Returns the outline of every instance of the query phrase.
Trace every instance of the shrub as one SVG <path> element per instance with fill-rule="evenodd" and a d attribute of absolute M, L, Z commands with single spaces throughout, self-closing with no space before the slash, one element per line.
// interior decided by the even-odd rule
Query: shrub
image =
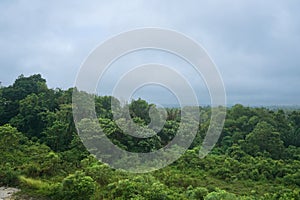
<path fill-rule="evenodd" d="M 8 163 L 7 165 L 6 165 L 2 168 L 0 168 L 0 185 L 14 186 L 17 185 L 18 181 L 19 172 L 12 169 Z"/>
<path fill-rule="evenodd" d="M 236 195 L 233 194 L 225 191 L 223 190 L 217 190 L 219 191 L 212 192 L 207 195 L 204 199 L 205 200 L 221 200 L 219 199 L 226 200 L 235 200 L 237 199 Z"/>
<path fill-rule="evenodd" d="M 76 174 L 72 174 L 67 177 L 62 181 L 60 193 L 61 197 L 61 199 L 70 200 L 84 200 L 91 199 L 96 189 L 96 183 L 90 176 L 86 176 L 82 171 L 78 171 L 74 173 Z"/>
<path fill-rule="evenodd" d="M 206 195 L 207 197 L 208 191 L 206 188 L 202 187 L 195 187 L 197 188 L 188 187 L 187 195 L 188 199 L 192 199 L 203 200 Z"/>

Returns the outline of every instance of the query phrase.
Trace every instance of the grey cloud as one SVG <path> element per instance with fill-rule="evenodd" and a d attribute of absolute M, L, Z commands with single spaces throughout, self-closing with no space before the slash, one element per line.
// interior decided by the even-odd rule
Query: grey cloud
<path fill-rule="evenodd" d="M 219 68 L 225 84 L 229 104 L 240 103 L 253 105 L 268 104 L 299 104 L 300 94 L 299 90 L 300 64 L 300 15 L 299 11 L 300 5 L 297 0 L 279 1 L 275 2 L 271 0 L 263 1 L 256 0 L 250 1 L 222 0 L 202 1 L 193 0 L 184 2 L 180 1 L 96 1 L 29 1 L 21 0 L 17 1 L 0 1 L 0 80 L 6 85 L 11 84 L 14 79 L 22 73 L 26 75 L 34 73 L 42 73 L 48 80 L 49 87 L 61 87 L 65 88 L 73 86 L 78 69 L 91 50 L 106 39 L 120 32 L 135 28 L 148 26 L 162 27 L 177 30 L 193 38 L 204 46 Z M 196 80 L 189 71 L 185 71 L 195 86 L 199 86 Z"/>

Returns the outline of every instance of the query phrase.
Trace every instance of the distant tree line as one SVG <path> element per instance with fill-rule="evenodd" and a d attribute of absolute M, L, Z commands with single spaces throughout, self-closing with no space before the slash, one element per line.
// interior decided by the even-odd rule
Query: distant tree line
<path fill-rule="evenodd" d="M 220 137 L 213 151 L 204 159 L 198 158 L 198 153 L 210 123 L 211 107 L 200 107 L 200 124 L 195 138 L 189 149 L 181 158 L 171 165 L 163 169 L 143 175 L 136 175 L 112 169 L 97 160 L 86 150 L 77 134 L 73 118 L 72 107 L 72 95 L 76 88 L 71 88 L 67 90 L 48 88 L 45 80 L 41 75 L 37 74 L 27 77 L 20 75 L 11 86 L 0 87 L 0 185 L 18 186 L 31 195 L 48 199 L 226 199 L 300 199 L 299 189 L 300 183 L 300 110 L 272 110 L 262 107 L 258 108 L 246 107 L 239 104 L 227 109 L 225 124 Z M 125 105 L 121 105 L 115 97 L 90 95 L 95 101 L 95 109 L 101 128 L 112 142 L 125 150 L 133 152 L 150 152 L 161 148 L 168 144 L 175 136 L 179 128 L 182 114 L 180 108 L 166 108 L 165 122 L 162 129 L 151 138 L 136 138 L 125 133 L 117 124 L 131 132 L 129 118 L 140 127 L 140 135 L 151 123 L 150 111 L 158 124 L 165 121 L 154 104 L 150 104 L 141 99 L 134 100 Z M 111 102 L 118 110 L 118 124 L 114 118 Z M 151 127 L 155 132 L 157 127 Z M 81 120 L 87 120 L 84 116 Z"/>

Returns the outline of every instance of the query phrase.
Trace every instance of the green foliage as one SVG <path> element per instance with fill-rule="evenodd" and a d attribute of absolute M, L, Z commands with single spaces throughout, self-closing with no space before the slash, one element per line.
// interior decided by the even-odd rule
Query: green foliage
<path fill-rule="evenodd" d="M 94 157 L 90 155 L 91 156 L 89 156 L 81 161 L 81 164 L 84 169 L 85 174 L 88 176 L 92 177 L 100 186 L 104 186 L 112 182 L 114 175 L 116 175 L 116 172 L 110 168 L 107 164 L 104 164 L 100 162 Z"/>
<path fill-rule="evenodd" d="M 0 144 L 0 150 L 2 153 L 6 152 L 13 151 L 18 148 L 18 145 L 22 142 L 26 140 L 24 136 L 15 128 L 8 124 L 7 124 L 3 126 L 0 126 L 0 139 L 1 137 Z"/>
<path fill-rule="evenodd" d="M 146 199 L 156 200 L 173 199 L 179 199 L 183 198 L 182 196 L 177 194 L 173 191 L 169 189 L 163 184 L 156 180 L 151 176 L 147 175 L 143 176 L 138 176 L 132 177 L 128 179 L 119 180 L 119 181 L 112 183 L 107 186 L 107 191 L 109 191 L 108 198 L 111 199 L 141 199 L 139 198 Z"/>
<path fill-rule="evenodd" d="M 61 188 L 60 191 L 61 199 L 70 200 L 83 200 L 92 199 L 94 193 L 96 189 L 96 184 L 94 180 L 89 176 L 87 176 L 81 171 L 76 171 L 75 174 L 72 174 L 65 178 L 62 182 Z"/>
<path fill-rule="evenodd" d="M 26 98 L 27 95 L 34 94 L 38 94 L 43 92 L 47 90 L 46 81 L 40 76 L 42 75 L 36 74 L 38 75 L 33 75 L 29 77 L 25 77 L 22 75 L 17 78 L 12 86 L 6 87 L 1 88 L 1 98 L 3 102 L 4 100 L 4 106 L 2 103 L 0 111 L 1 110 L 3 112 L 0 112 L 0 125 L 2 125 L 9 122 L 10 119 L 14 117 L 18 114 L 19 106 L 19 101 Z"/>
<path fill-rule="evenodd" d="M 12 166 L 8 163 L 7 162 L 4 166 L 0 166 L 0 185 L 12 186 L 16 186 L 19 182 L 18 179 L 19 181 L 18 176 L 21 174 L 18 171 L 14 170 Z"/>
<path fill-rule="evenodd" d="M 142 119 L 148 124 L 150 123 L 150 119 L 149 112 L 150 106 L 146 101 L 139 98 L 138 100 L 133 100 L 129 106 L 130 112 L 131 118 L 138 117 Z"/>
<path fill-rule="evenodd" d="M 49 187 L 49 183 L 43 182 L 43 181 L 30 178 L 24 177 L 25 176 L 21 176 L 19 177 L 20 183 L 24 185 L 24 187 L 27 187 L 33 189 L 42 189 L 47 188 Z"/>
<path fill-rule="evenodd" d="M 115 110 L 118 112 L 122 111 L 121 110 L 120 102 L 115 98 L 110 96 L 106 96 L 100 97 L 96 96 L 98 97 L 95 97 L 95 109 L 98 117 L 101 118 L 107 118 L 112 120 L 113 118 L 112 105 L 113 105 Z M 117 114 L 119 113 L 114 113 Z"/>
<path fill-rule="evenodd" d="M 204 200 L 204 199 L 208 194 L 208 189 L 207 189 L 204 187 L 198 187 L 194 188 L 190 186 L 187 188 L 188 190 L 186 193 L 188 194 L 186 195 L 188 199 L 193 199 Z"/>
<path fill-rule="evenodd" d="M 274 127 L 266 122 L 261 122 L 256 125 L 256 126 L 252 132 L 246 137 L 246 142 L 244 146 L 245 152 L 255 156 L 260 152 L 265 152 L 269 153 L 272 158 L 278 159 L 282 157 L 283 151 L 284 149 L 283 142 L 280 138 L 280 134 L 277 132 L 275 132 Z"/>
<path fill-rule="evenodd" d="M 39 198 L 44 198 L 46 197 L 50 199 L 60 199 L 60 192 L 59 194 L 60 184 L 58 183 L 51 183 L 38 179 L 29 178 L 24 176 L 19 176 L 20 187 L 21 185 L 22 187 L 22 188 L 29 192 L 31 191 L 35 191 L 34 192 L 33 194 Z"/>
<path fill-rule="evenodd" d="M 235 200 L 237 199 L 236 195 L 233 194 L 225 191 L 223 190 L 217 190 L 219 191 L 212 192 L 207 195 L 204 199 L 205 200 Z"/>
<path fill-rule="evenodd" d="M 190 130 L 194 119 L 192 113 L 187 121 L 181 121 L 181 109 L 175 108 L 167 108 L 165 114 L 161 110 L 141 99 L 133 100 L 129 105 L 121 106 L 119 100 L 108 96 L 100 97 L 78 91 L 75 87 L 67 90 L 55 89 L 48 89 L 45 81 L 39 74 L 28 77 L 20 76 L 13 85 L 0 88 L 0 185 L 15 186 L 21 188 L 23 192 L 39 199 L 69 200 L 76 199 L 242 199 L 289 199 L 300 199 L 299 193 L 300 179 L 300 110 L 288 111 L 246 107 L 238 104 L 228 109 L 224 128 L 217 144 L 210 154 L 201 160 L 198 154 L 210 123 L 211 107 L 200 107 L 200 123 L 196 138 L 190 147 L 182 157 L 166 168 L 147 174 L 132 174 L 112 169 L 106 164 L 99 161 L 87 151 L 81 140 L 86 135 L 86 142 L 99 140 L 106 135 L 113 143 L 126 150 L 133 152 L 151 152 L 168 145 L 177 133 L 181 122 L 185 130 Z M 81 139 L 76 133 L 72 111 L 79 113 L 77 120 L 79 124 L 78 128 L 82 131 Z M 94 113 L 91 101 L 95 99 L 95 110 L 100 122 L 88 119 Z M 88 109 L 79 110 L 78 105 L 72 103 L 72 96 L 79 99 L 83 107 Z M 132 133 L 143 135 L 151 133 L 153 137 L 143 138 L 137 138 L 127 134 Z M 110 149 L 103 143 L 103 154 L 110 155 Z M 130 158 L 129 165 L 135 168 L 136 163 Z M 191 136 L 189 131 L 185 131 L 183 136 Z M 169 159 L 173 155 L 166 154 L 165 159 Z M 184 141 L 186 137 L 180 137 L 180 141 Z M 105 135 L 99 135 L 101 129 Z M 129 159 L 120 155 L 121 159 Z M 158 126 L 152 124 L 162 125 L 162 129 Z M 112 103 L 116 110 L 112 110 Z"/>

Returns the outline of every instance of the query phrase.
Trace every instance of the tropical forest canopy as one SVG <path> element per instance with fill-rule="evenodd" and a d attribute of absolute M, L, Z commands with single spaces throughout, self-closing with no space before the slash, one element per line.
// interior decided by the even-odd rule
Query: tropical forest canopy
<path fill-rule="evenodd" d="M 209 200 L 218 199 L 300 199 L 300 110 L 269 109 L 262 107 L 247 107 L 238 104 L 228 108 L 224 127 L 217 143 L 213 150 L 205 158 L 199 159 L 199 151 L 210 123 L 211 107 L 200 107 L 200 124 L 194 141 L 182 157 L 169 166 L 159 170 L 143 174 L 136 174 L 110 168 L 107 164 L 99 161 L 87 151 L 77 133 L 74 123 L 72 111 L 72 96 L 74 87 L 67 90 L 47 88 L 46 80 L 39 74 L 27 77 L 20 75 L 12 85 L 0 88 L 0 185 L 17 187 L 21 189 L 20 197 L 32 197 L 38 199 L 63 199 L 67 200 L 84 199 L 201 199 Z M 112 102 L 117 105 L 120 112 L 120 121 L 126 126 L 129 119 L 124 110 L 129 109 L 129 114 L 133 121 L 141 127 L 146 127 L 150 122 L 149 111 L 156 106 L 141 99 L 134 100 L 126 105 L 120 105 L 117 99 L 109 96 L 93 96 L 95 103 L 95 110 L 101 127 L 110 140 L 124 150 L 135 152 L 151 152 L 161 148 L 168 144 L 176 134 L 179 128 L 181 112 L 180 108 L 166 108 L 166 121 L 160 131 L 150 138 L 138 138 L 125 134 L 115 121 L 111 107 Z M 83 122 L 90 119 L 82 118 Z M 157 120 L 163 120 L 157 115 Z"/>

